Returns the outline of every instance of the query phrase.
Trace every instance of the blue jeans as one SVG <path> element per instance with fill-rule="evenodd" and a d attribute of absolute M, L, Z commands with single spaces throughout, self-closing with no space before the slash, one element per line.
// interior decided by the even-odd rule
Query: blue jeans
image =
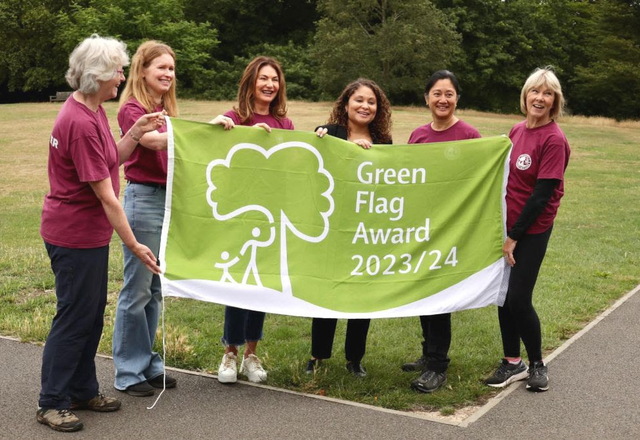
<path fill-rule="evenodd" d="M 247 342 L 256 342 L 262 339 L 263 326 L 266 314 L 262 312 L 248 310 L 227 306 L 225 310 L 224 332 L 221 340 L 224 345 L 240 346 Z"/>
<path fill-rule="evenodd" d="M 57 300 L 57 309 L 43 352 L 39 406 L 43 408 L 68 409 L 72 399 L 78 401 L 88 400 L 98 395 L 98 385 L 94 359 L 103 329 L 103 317 L 107 299 L 107 285 L 109 246 L 87 249 L 74 249 L 57 246 L 44 242 L 51 261 L 51 267 L 54 274 Z"/>
<path fill-rule="evenodd" d="M 158 353 L 153 352 L 153 348 L 162 299 L 161 284 L 159 276 L 152 274 L 145 266 L 127 247 L 123 245 L 124 267 L 124 283 L 118 299 L 113 338 L 113 355 L 116 373 L 114 385 L 116 389 L 123 390 L 130 386 L 157 377 L 163 373 L 163 362 Z M 158 257 L 164 213 L 166 189 L 131 183 L 125 188 L 124 209 L 129 223 L 138 242 L 147 246 Z"/>

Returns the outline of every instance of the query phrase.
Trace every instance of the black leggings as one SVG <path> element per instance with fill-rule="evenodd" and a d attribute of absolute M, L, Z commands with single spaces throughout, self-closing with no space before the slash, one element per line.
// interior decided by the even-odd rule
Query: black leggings
<path fill-rule="evenodd" d="M 532 294 L 547 247 L 548 242 L 552 231 L 552 227 L 543 233 L 525 235 L 518 241 L 514 252 L 515 266 L 511 268 L 507 295 L 504 306 L 498 308 L 499 320 L 505 357 L 520 357 L 520 339 L 524 343 L 530 363 L 542 360 L 541 337 L 540 321 L 532 303 Z"/>

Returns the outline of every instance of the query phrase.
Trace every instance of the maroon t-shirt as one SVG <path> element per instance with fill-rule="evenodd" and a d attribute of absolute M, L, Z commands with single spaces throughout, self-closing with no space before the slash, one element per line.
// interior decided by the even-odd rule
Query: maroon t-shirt
<path fill-rule="evenodd" d="M 127 180 L 139 183 L 150 183 L 166 185 L 168 156 L 166 150 L 157 151 L 148 149 L 141 145 L 137 145 L 128 159 L 124 164 L 125 178 Z M 120 109 L 117 118 L 120 129 L 120 136 L 124 136 L 140 117 L 148 113 L 144 107 L 132 96 Z M 157 132 L 166 132 L 166 125 L 163 125 Z M 158 106 L 154 111 L 162 111 L 162 107 Z"/>
<path fill-rule="evenodd" d="M 456 123 L 447 129 L 442 131 L 437 131 L 432 128 L 430 123 L 419 127 L 411 133 L 408 143 L 410 144 L 429 143 L 453 141 L 479 138 L 481 137 L 480 133 L 472 126 L 459 119 Z"/>
<path fill-rule="evenodd" d="M 238 114 L 235 111 L 231 110 L 224 113 L 224 116 L 230 117 L 236 125 L 252 126 L 258 123 L 265 123 L 272 128 L 281 129 L 294 130 L 294 126 L 291 120 L 287 118 L 278 119 L 270 115 L 264 115 L 254 114 L 252 118 L 241 124 Z"/>
<path fill-rule="evenodd" d="M 118 195 L 120 190 L 119 175 L 119 161 L 117 147 L 104 110 L 101 105 L 96 113 L 71 97 L 63 104 L 55 122 L 49 144 L 48 174 L 50 185 L 50 192 L 45 196 L 40 231 L 44 240 L 53 245 L 70 248 L 96 248 L 109 244 L 113 231 L 102 206 L 89 183 L 111 178 L 114 193 Z"/>
<path fill-rule="evenodd" d="M 526 128 L 526 120 L 513 127 L 509 136 L 513 144 L 510 160 L 510 171 L 506 194 L 507 216 L 507 230 L 511 230 L 522 211 L 526 202 L 532 194 L 537 180 L 542 179 L 557 179 L 561 181 L 555 190 L 546 207 L 536 220 L 525 233 L 531 234 L 542 233 L 552 226 L 560 204 L 560 200 L 564 194 L 564 175 L 570 156 L 570 149 L 565 135 L 554 121 L 546 125 L 531 129 Z"/>

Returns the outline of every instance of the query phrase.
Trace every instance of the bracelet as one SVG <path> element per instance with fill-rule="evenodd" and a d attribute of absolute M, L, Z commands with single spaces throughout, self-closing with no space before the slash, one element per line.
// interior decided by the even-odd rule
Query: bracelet
<path fill-rule="evenodd" d="M 137 137 L 134 135 L 132 130 L 128 130 L 130 131 L 128 132 L 131 138 L 138 144 L 141 138 L 142 137 Z"/>

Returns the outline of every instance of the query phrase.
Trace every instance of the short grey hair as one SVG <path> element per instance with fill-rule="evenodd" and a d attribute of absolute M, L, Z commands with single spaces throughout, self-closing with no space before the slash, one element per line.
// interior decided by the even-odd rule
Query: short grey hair
<path fill-rule="evenodd" d="M 113 38 L 105 38 L 93 33 L 93 35 L 79 43 L 69 57 L 69 68 L 65 77 L 71 88 L 85 94 L 96 94 L 100 87 L 99 81 L 109 81 L 117 75 L 116 70 L 119 66 L 125 66 L 129 64 L 129 57 L 126 51 L 126 44 Z"/>
<path fill-rule="evenodd" d="M 527 79 L 521 91 L 520 104 L 521 112 L 525 115 L 527 115 L 526 99 L 527 94 L 533 89 L 544 85 L 547 88 L 553 91 L 555 95 L 554 103 L 550 113 L 550 118 L 554 120 L 557 118 L 562 116 L 564 111 L 565 101 L 560 83 L 554 72 L 553 66 L 547 66 L 543 68 L 537 68 Z"/>

